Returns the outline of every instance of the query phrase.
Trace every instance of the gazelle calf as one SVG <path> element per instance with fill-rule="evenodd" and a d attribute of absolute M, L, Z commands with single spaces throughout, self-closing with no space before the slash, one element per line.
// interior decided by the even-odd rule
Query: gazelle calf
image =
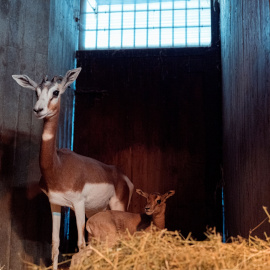
<path fill-rule="evenodd" d="M 42 176 L 39 184 L 44 193 L 47 195 L 51 206 L 52 216 L 52 253 L 53 269 L 57 269 L 59 250 L 59 239 L 61 210 L 61 206 L 67 206 L 75 211 L 78 236 L 78 246 L 80 250 L 85 247 L 84 231 L 85 227 L 85 213 L 87 217 L 104 210 L 109 206 L 113 210 L 117 210 L 126 211 L 128 207 L 133 191 L 133 185 L 127 176 L 123 175 L 116 167 L 107 165 L 91 158 L 79 155 L 67 149 L 57 149 L 56 144 L 57 130 L 59 118 L 60 104 L 61 96 L 70 84 L 74 83 L 82 68 L 69 70 L 64 77 L 56 76 L 51 80 L 47 80 L 47 75 L 40 84 L 36 83 L 26 75 L 12 75 L 13 79 L 21 86 L 35 91 L 37 95 L 37 101 L 33 109 L 35 114 L 38 119 L 44 119 L 44 124 L 40 152 L 40 168 Z"/>
<path fill-rule="evenodd" d="M 121 234 L 126 233 L 127 229 L 132 235 L 137 231 L 145 230 L 146 231 L 151 228 L 151 223 L 160 229 L 165 229 L 165 220 L 166 200 L 175 194 L 175 190 L 171 190 L 162 195 L 158 193 L 151 193 L 149 194 L 137 188 L 136 192 L 147 199 L 147 203 L 145 207 L 145 213 L 141 214 L 119 211 L 110 211 L 100 212 L 94 215 L 88 219 L 86 224 L 86 228 L 89 234 L 88 242 L 91 242 L 91 238 L 93 237 L 105 242 L 106 238 L 109 244 L 114 244 L 118 240 Z"/>

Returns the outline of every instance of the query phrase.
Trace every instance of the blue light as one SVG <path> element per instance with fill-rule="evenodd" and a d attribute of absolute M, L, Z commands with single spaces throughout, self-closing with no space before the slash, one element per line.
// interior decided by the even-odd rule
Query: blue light
<path fill-rule="evenodd" d="M 224 190 L 223 186 L 221 191 L 222 201 L 222 212 L 223 228 L 223 233 L 222 240 L 225 244 L 226 240 L 226 235 L 225 231 L 226 233 L 225 222 L 225 203 L 224 194 Z"/>
<path fill-rule="evenodd" d="M 83 49 L 108 49 L 131 48 L 149 48 L 192 47 L 211 46 L 211 0 L 191 0 L 187 1 L 179 0 L 169 1 L 155 0 L 154 2 L 134 3 L 128 2 L 128 4 L 99 4 L 94 8 L 88 3 L 80 16 L 85 23 L 82 26 L 81 33 L 85 38 Z"/>

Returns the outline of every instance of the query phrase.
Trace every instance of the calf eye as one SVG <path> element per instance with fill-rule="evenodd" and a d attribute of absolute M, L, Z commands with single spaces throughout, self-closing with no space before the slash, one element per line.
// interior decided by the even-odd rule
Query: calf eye
<path fill-rule="evenodd" d="M 161 202 L 161 200 L 157 200 L 157 203 L 160 204 Z"/>
<path fill-rule="evenodd" d="M 57 97 L 59 95 L 59 91 L 57 90 L 53 92 L 53 96 Z"/>

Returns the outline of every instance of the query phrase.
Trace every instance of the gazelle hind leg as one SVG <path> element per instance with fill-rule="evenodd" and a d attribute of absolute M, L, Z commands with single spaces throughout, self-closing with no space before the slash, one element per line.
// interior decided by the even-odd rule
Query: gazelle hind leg
<path fill-rule="evenodd" d="M 113 196 L 110 200 L 109 203 L 110 209 L 113 210 L 126 211 L 127 207 L 128 202 L 127 204 L 127 202 L 123 202 L 118 199 L 117 196 Z"/>
<path fill-rule="evenodd" d="M 81 202 L 74 204 L 74 210 L 76 218 L 77 229 L 78 235 L 78 240 L 77 244 L 79 249 L 80 250 L 84 248 L 86 244 L 85 243 L 85 235 L 84 237 L 85 229 L 85 209 L 84 202 Z"/>
<path fill-rule="evenodd" d="M 61 206 L 53 204 L 51 204 L 52 220 L 52 258 L 53 270 L 57 270 L 59 252 L 60 238 L 60 232 L 61 214 Z"/>
<path fill-rule="evenodd" d="M 110 209 L 112 210 L 127 211 L 130 203 L 134 187 L 133 183 L 131 182 L 127 176 L 123 175 L 121 175 L 122 179 L 122 186 L 120 186 L 116 187 L 115 193 L 114 196 L 112 196 L 109 202 Z"/>

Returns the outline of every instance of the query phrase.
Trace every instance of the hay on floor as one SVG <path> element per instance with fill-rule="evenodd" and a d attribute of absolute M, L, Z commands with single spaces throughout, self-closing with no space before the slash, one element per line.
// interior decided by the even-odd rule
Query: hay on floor
<path fill-rule="evenodd" d="M 152 269 L 197 269 L 206 270 L 213 269 L 217 270 L 222 269 L 260 269 L 265 270 L 270 269 L 270 242 L 268 238 L 264 240 L 251 236 L 248 240 L 240 237 L 233 239 L 231 243 L 223 243 L 220 235 L 214 229 L 210 229 L 206 234 L 208 240 L 202 241 L 194 241 L 190 235 L 185 238 L 178 232 L 172 232 L 164 230 L 158 232 L 154 231 L 146 233 L 142 233 L 132 236 L 128 239 L 121 239 L 118 244 L 112 248 L 107 247 L 105 243 L 96 243 L 88 246 L 85 250 L 75 255 L 70 269 L 75 270 L 91 269 L 96 270 L 100 269 L 107 270 L 116 269 L 120 270 L 135 269 L 139 270 Z"/>
<path fill-rule="evenodd" d="M 124 237 L 114 246 L 112 247 L 103 242 L 95 241 L 89 245 L 82 251 L 73 255 L 70 269 L 73 270 L 132 270 L 151 270 L 149 269 L 164 270 L 174 269 L 181 270 L 223 270 L 227 269 L 248 270 L 270 270 L 270 238 L 265 233 L 265 240 L 250 235 L 264 222 L 268 220 L 270 223 L 270 216 L 265 207 L 263 207 L 268 217 L 251 231 L 248 239 L 240 237 L 230 239 L 229 243 L 223 243 L 220 235 L 213 229 L 209 229 L 205 234 L 207 239 L 203 241 L 195 241 L 190 234 L 186 237 L 182 236 L 180 232 L 173 232 L 164 230 L 160 231 L 141 232 L 132 236 Z M 31 264 L 26 262 L 28 269 L 34 270 L 51 269 Z M 58 268 L 61 269 L 61 264 Z"/>

